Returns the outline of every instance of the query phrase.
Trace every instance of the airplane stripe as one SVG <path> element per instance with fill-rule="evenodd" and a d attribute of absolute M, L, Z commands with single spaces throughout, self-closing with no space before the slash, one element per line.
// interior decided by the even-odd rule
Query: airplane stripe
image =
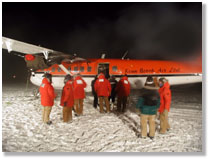
<path fill-rule="evenodd" d="M 203 74 L 195 73 L 193 74 L 157 74 L 153 75 L 155 74 L 150 74 L 136 75 L 127 75 L 127 77 L 142 77 L 151 76 L 155 77 L 160 76 L 160 77 L 165 76 L 169 77 L 172 76 L 200 76 Z M 97 75 L 80 75 L 83 77 L 88 77 L 86 78 L 91 77 L 89 78 L 94 77 Z M 64 77 L 67 75 L 62 74 L 64 75 L 54 75 L 52 74 L 53 77 Z M 112 76 L 118 77 L 122 77 L 124 75 L 113 75 L 112 73 Z M 35 74 L 43 74 L 46 72 L 35 72 Z"/>

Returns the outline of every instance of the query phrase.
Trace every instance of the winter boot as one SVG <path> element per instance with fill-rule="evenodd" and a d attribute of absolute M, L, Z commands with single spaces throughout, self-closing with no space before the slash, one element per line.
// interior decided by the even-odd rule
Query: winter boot
<path fill-rule="evenodd" d="M 52 123 L 52 121 L 48 121 L 47 124 L 47 125 L 51 125 Z"/>

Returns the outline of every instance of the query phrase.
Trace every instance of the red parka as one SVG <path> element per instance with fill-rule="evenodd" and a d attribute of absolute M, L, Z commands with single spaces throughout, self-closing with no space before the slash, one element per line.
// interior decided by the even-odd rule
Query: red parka
<path fill-rule="evenodd" d="M 61 99 L 60 105 L 63 106 L 64 106 L 64 102 L 67 102 L 66 107 L 73 107 L 74 103 L 74 97 L 73 88 L 72 81 L 70 80 L 68 81 L 67 81 L 64 87 L 63 87 Z"/>
<path fill-rule="evenodd" d="M 73 84 L 74 98 L 75 99 L 84 99 L 85 98 L 85 94 L 84 87 L 85 89 L 87 85 L 85 81 L 79 76 L 78 76 L 74 79 Z"/>
<path fill-rule="evenodd" d="M 111 95 L 111 86 L 109 81 L 105 78 L 104 74 L 100 74 L 94 85 L 95 92 L 97 93 L 97 96 L 102 96 L 107 97 Z"/>
<path fill-rule="evenodd" d="M 162 86 L 159 90 L 160 98 L 160 105 L 159 112 L 162 113 L 165 109 L 169 111 L 168 112 L 170 111 L 171 97 L 171 93 L 170 86 L 168 82 L 166 82 L 165 84 L 164 82 L 163 88 Z"/>
<path fill-rule="evenodd" d="M 116 88 L 115 89 L 117 93 L 118 97 L 125 97 L 129 96 L 130 92 L 130 84 L 127 77 L 125 76 L 121 78 L 121 79 L 117 84 Z"/>
<path fill-rule="evenodd" d="M 54 100 L 56 96 L 54 92 L 54 89 L 50 82 L 49 82 L 47 78 L 44 78 L 42 81 L 42 83 L 39 90 L 40 90 L 41 98 L 41 105 L 44 106 L 48 106 L 52 107 L 54 104 Z"/>

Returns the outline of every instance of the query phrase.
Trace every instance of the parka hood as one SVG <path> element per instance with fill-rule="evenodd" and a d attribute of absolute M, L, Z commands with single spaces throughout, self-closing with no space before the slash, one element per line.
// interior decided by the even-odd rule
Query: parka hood
<path fill-rule="evenodd" d="M 47 84 L 49 84 L 50 83 L 47 78 L 43 78 L 42 83 Z"/>
<path fill-rule="evenodd" d="M 124 76 L 123 75 L 122 80 L 128 80 L 128 77 Z"/>
<path fill-rule="evenodd" d="M 105 78 L 104 74 L 100 74 L 98 78 L 101 79 L 105 79 Z"/>
<path fill-rule="evenodd" d="M 167 82 L 165 83 L 164 83 L 163 87 L 166 88 L 170 88 L 170 86 L 168 82 Z"/>
<path fill-rule="evenodd" d="M 76 75 L 75 80 L 81 80 L 82 79 L 81 76 L 77 76 Z"/>
<path fill-rule="evenodd" d="M 72 84 L 72 80 L 69 80 L 65 83 L 68 84 Z"/>
<path fill-rule="evenodd" d="M 162 91 L 166 88 L 170 89 L 170 84 L 167 82 L 166 81 L 162 87 L 160 87 L 159 91 Z"/>

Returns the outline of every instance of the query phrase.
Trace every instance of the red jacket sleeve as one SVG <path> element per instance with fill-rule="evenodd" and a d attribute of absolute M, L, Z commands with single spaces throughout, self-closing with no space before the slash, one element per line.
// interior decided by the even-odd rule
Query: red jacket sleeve
<path fill-rule="evenodd" d="M 163 99 L 164 97 L 164 103 L 165 101 L 164 105 L 166 105 L 163 107 L 169 111 L 170 110 L 171 98 L 171 94 L 170 90 L 164 90 Z"/>
<path fill-rule="evenodd" d="M 87 85 L 87 83 L 82 79 L 84 86 L 85 89 Z"/>
<path fill-rule="evenodd" d="M 164 106 L 164 100 L 162 96 L 160 99 L 160 103 L 159 112 L 162 113 L 163 112 L 165 107 Z"/>
<path fill-rule="evenodd" d="M 130 90 L 131 86 L 130 88 L 130 83 L 128 81 L 128 95 L 130 95 Z"/>
<path fill-rule="evenodd" d="M 51 98 L 54 99 L 56 96 L 54 90 L 54 89 L 50 84 L 48 88 L 48 93 Z"/>
<path fill-rule="evenodd" d="M 64 90 L 64 95 L 63 102 L 67 102 L 70 96 L 70 87 L 65 87 Z"/>

